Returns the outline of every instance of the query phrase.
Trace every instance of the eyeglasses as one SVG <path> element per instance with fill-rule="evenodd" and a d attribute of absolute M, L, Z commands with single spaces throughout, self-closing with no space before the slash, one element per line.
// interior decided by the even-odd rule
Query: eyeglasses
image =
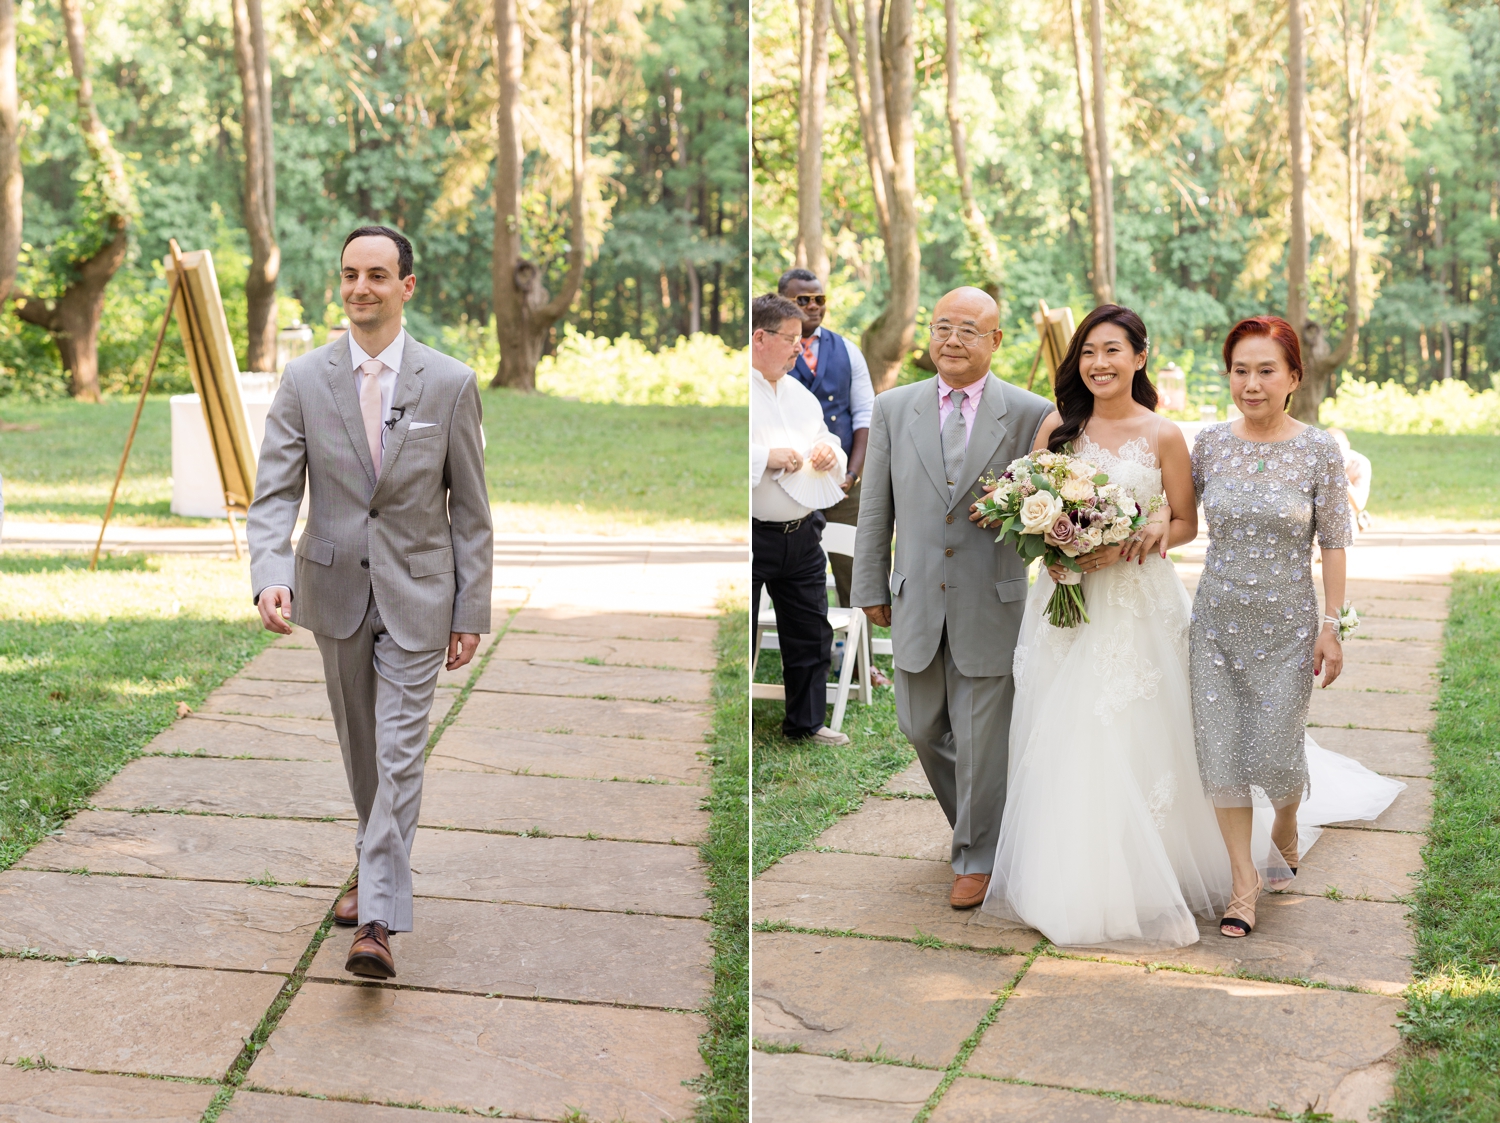
<path fill-rule="evenodd" d="M 799 342 L 801 337 L 799 333 L 794 332 L 790 334 L 770 331 L 769 329 L 758 329 L 764 334 L 768 336 L 772 336 L 790 344 L 795 344 Z"/>
<path fill-rule="evenodd" d="M 966 326 L 957 328 L 950 324 L 934 324 L 929 326 L 930 335 L 933 341 L 940 343 L 945 342 L 956 335 L 959 342 L 966 348 L 971 347 L 982 337 L 993 335 L 1001 329 L 993 329 L 988 332 L 980 332 L 975 329 Z"/>
<path fill-rule="evenodd" d="M 800 307 L 805 308 L 809 306 L 824 307 L 826 304 L 826 294 L 818 293 L 816 294 L 805 294 L 799 295 L 793 298 L 795 303 Z"/>

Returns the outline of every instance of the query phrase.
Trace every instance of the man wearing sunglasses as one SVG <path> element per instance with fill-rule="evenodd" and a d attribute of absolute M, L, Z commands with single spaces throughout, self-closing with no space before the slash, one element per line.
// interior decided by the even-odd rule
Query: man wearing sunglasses
<path fill-rule="evenodd" d="M 812 271 L 796 267 L 784 273 L 778 281 L 778 294 L 796 303 L 801 317 L 801 349 L 791 373 L 818 399 L 828 429 L 839 438 L 848 462 L 843 484 L 847 498 L 823 512 L 828 522 L 856 525 L 860 499 L 860 480 L 865 460 L 874 395 L 867 362 L 856 345 L 822 325 L 826 309 L 826 295 L 821 282 Z M 840 606 L 848 608 L 853 559 L 836 554 L 830 560 Z"/>

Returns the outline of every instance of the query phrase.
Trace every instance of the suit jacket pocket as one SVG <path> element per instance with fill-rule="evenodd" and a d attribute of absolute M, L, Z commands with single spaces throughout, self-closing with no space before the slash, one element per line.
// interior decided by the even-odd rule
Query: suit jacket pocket
<path fill-rule="evenodd" d="M 899 595 L 904 584 L 904 575 L 893 570 L 890 576 L 890 588 L 893 597 Z"/>
<path fill-rule="evenodd" d="M 1015 578 L 996 582 L 996 589 L 1000 602 L 1005 603 L 1025 600 L 1029 590 L 1029 585 L 1026 578 Z"/>
<path fill-rule="evenodd" d="M 452 546 L 408 555 L 409 570 L 413 578 L 421 578 L 455 571 Z"/>
<path fill-rule="evenodd" d="M 324 566 L 330 566 L 334 561 L 335 547 L 332 542 L 304 533 L 300 538 L 295 552 L 297 556 Z"/>
<path fill-rule="evenodd" d="M 442 434 L 444 430 L 440 424 L 423 425 L 419 427 L 414 424 L 408 428 L 406 438 L 407 442 L 426 439 Z"/>

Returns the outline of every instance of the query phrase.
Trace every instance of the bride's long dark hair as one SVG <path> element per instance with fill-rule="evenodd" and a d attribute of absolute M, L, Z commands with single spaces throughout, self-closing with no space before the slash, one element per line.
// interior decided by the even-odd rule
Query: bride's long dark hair
<path fill-rule="evenodd" d="M 1093 411 L 1094 395 L 1083 380 L 1080 369 L 1082 348 L 1093 329 L 1104 323 L 1115 323 L 1123 329 L 1134 354 L 1138 356 L 1149 349 L 1149 337 L 1144 323 L 1133 310 L 1114 304 L 1106 304 L 1097 307 L 1086 316 L 1073 334 L 1068 350 L 1057 370 L 1054 395 L 1061 422 L 1049 437 L 1048 451 L 1058 451 L 1081 434 Z M 1154 411 L 1158 402 L 1158 395 L 1143 366 L 1134 375 L 1130 395 L 1138 403 Z"/>

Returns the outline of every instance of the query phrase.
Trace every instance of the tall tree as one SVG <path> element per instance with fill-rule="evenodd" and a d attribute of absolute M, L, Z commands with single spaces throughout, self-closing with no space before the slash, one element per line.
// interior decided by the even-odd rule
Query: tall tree
<path fill-rule="evenodd" d="M 823 239 L 822 192 L 822 156 L 829 62 L 827 37 L 834 0 L 799 0 L 799 27 L 800 79 L 798 99 L 798 230 L 794 264 L 809 269 L 821 278 L 828 278 L 829 262 Z"/>
<path fill-rule="evenodd" d="M 60 295 L 52 297 L 21 296 L 15 301 L 19 318 L 48 330 L 57 346 L 70 379 L 69 393 L 77 399 L 99 402 L 98 337 L 106 287 L 127 256 L 130 226 L 137 207 L 123 164 L 97 111 L 85 53 L 86 33 L 80 0 L 60 0 L 70 61 L 77 88 L 78 124 L 90 165 L 84 191 L 89 197 L 92 230 L 83 243 L 90 248 L 70 262 L 69 278 Z"/>
<path fill-rule="evenodd" d="M 867 359 L 876 394 L 894 386 L 903 363 L 911 351 L 920 292 L 920 255 L 916 193 L 914 99 L 916 78 L 913 0 L 864 0 L 862 52 L 853 1 L 848 0 L 848 25 L 838 24 L 838 31 L 846 46 L 851 75 L 860 105 L 861 128 L 884 243 L 888 282 L 885 305 L 862 335 L 861 348 Z"/>
<path fill-rule="evenodd" d="M 242 92 L 242 129 L 244 149 L 244 217 L 251 250 L 251 261 L 246 283 L 248 315 L 248 341 L 247 370 L 273 371 L 276 358 L 276 292 L 281 256 L 275 229 L 275 167 L 271 112 L 271 73 L 260 0 L 232 0 L 235 63 Z"/>
<path fill-rule="evenodd" d="M 960 189 L 964 223 L 970 240 L 981 287 L 998 300 L 1001 278 L 1001 264 L 998 244 L 983 213 L 976 202 L 968 159 L 966 134 L 959 108 L 961 74 L 960 23 L 957 0 L 945 0 L 946 37 L 945 42 L 945 64 L 947 83 L 946 102 L 951 141 Z"/>
<path fill-rule="evenodd" d="M 1362 0 L 1362 10 L 1356 19 L 1348 0 L 1343 0 L 1340 11 L 1343 36 L 1342 66 L 1345 89 L 1345 149 L 1346 173 L 1344 211 L 1348 244 L 1344 332 L 1337 345 L 1329 345 L 1321 324 L 1311 320 L 1307 278 L 1310 247 L 1306 215 L 1311 156 L 1306 119 L 1307 88 L 1304 14 L 1301 0 L 1288 0 L 1288 98 L 1291 181 L 1287 319 L 1299 333 L 1303 348 L 1305 376 L 1292 402 L 1292 413 L 1303 422 L 1317 423 L 1320 404 L 1332 390 L 1332 376 L 1350 359 L 1358 342 L 1360 323 L 1359 261 L 1363 230 L 1364 125 L 1367 111 L 1371 45 L 1374 41 L 1379 13 L 1379 0 Z M 1451 365 L 1451 341 L 1446 351 Z"/>
<path fill-rule="evenodd" d="M 14 0 L 0 0 L 0 308 L 8 300 L 16 279 L 22 232 L 22 206 L 23 178 L 20 164 L 15 9 Z"/>
<path fill-rule="evenodd" d="M 570 231 L 566 273 L 558 294 L 550 297 L 545 285 L 545 267 L 525 257 L 522 242 L 522 189 L 523 155 L 520 126 L 524 37 L 516 0 L 495 0 L 494 24 L 498 45 L 497 157 L 495 167 L 495 205 L 492 280 L 500 361 L 491 386 L 532 390 L 535 386 L 535 370 L 552 327 L 568 310 L 579 288 L 585 265 L 585 186 L 592 108 L 589 0 L 573 0 L 569 7 L 569 44 L 571 163 Z"/>
<path fill-rule="evenodd" d="M 1069 7 L 1085 159 L 1090 184 L 1091 284 L 1096 304 L 1113 303 L 1115 298 L 1113 180 L 1106 120 L 1106 86 L 1103 56 L 1103 0 L 1091 0 L 1089 47 L 1085 43 L 1080 0 L 1069 0 Z"/>

